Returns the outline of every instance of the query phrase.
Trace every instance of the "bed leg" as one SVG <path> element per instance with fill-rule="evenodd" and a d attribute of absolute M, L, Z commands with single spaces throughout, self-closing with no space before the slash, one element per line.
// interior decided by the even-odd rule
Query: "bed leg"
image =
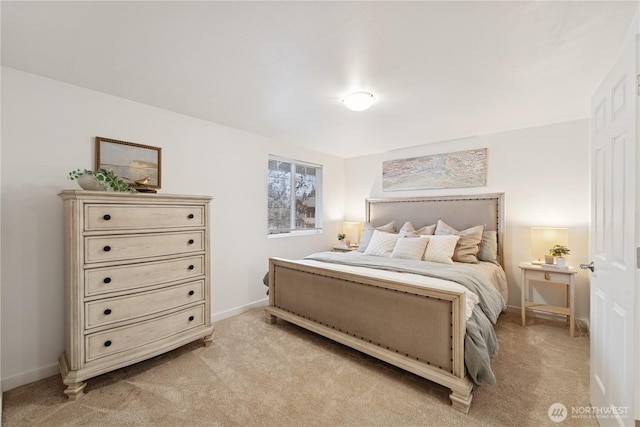
<path fill-rule="evenodd" d="M 277 317 L 269 313 L 266 313 L 265 311 L 264 320 L 265 322 L 269 324 L 275 324 L 276 322 Z"/>
<path fill-rule="evenodd" d="M 473 385 L 471 384 L 466 385 L 468 386 L 455 389 L 451 389 L 452 392 L 449 397 L 452 403 L 453 408 L 467 414 L 469 411 L 472 399 L 472 393 Z"/>

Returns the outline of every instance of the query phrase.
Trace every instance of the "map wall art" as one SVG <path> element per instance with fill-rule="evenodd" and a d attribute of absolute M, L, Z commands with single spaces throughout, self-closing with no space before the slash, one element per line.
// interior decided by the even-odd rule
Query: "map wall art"
<path fill-rule="evenodd" d="M 478 149 L 410 158 L 384 161 L 383 166 L 383 191 L 451 188 L 478 187 L 486 185 L 487 165 L 487 148 Z"/>

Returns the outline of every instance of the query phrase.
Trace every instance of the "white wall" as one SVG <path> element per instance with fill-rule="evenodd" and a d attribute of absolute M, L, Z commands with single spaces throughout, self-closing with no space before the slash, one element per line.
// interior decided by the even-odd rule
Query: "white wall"
<path fill-rule="evenodd" d="M 589 178 L 589 120 L 581 120 L 546 126 L 436 143 L 381 154 L 348 159 L 346 163 L 347 191 L 345 220 L 364 220 L 364 199 L 368 197 L 409 197 L 451 194 L 464 194 L 504 192 L 506 201 L 505 264 L 509 286 L 509 307 L 515 308 L 520 306 L 520 273 L 518 267 L 519 261 L 530 261 L 530 226 L 561 226 L 569 228 L 569 245 L 572 255 L 567 259 L 572 266 L 589 262 L 590 183 Z M 384 192 L 382 188 L 382 161 L 451 152 L 476 148 L 488 148 L 488 166 L 487 187 L 472 188 Z M 589 316 L 589 271 L 579 270 L 576 280 L 576 316 L 586 321 Z M 538 286 L 537 300 L 564 305 L 563 286 Z"/>
<path fill-rule="evenodd" d="M 297 258 L 312 252 L 329 249 L 335 242 L 344 209 L 344 160 L 334 157 L 301 149 L 256 135 L 7 68 L 2 68 L 2 87 L 1 230 L 2 332 L 2 385 L 4 390 L 57 373 L 57 359 L 63 348 L 63 266 L 62 203 L 56 195 L 63 188 L 77 188 L 77 184 L 66 179 L 68 171 L 78 168 L 94 169 L 94 138 L 98 136 L 162 147 L 162 193 L 201 194 L 214 196 L 211 209 L 213 321 L 265 302 L 265 292 L 261 279 L 268 269 L 268 256 L 279 256 Z M 324 165 L 324 234 L 267 239 L 266 182 L 267 158 L 270 153 Z"/>

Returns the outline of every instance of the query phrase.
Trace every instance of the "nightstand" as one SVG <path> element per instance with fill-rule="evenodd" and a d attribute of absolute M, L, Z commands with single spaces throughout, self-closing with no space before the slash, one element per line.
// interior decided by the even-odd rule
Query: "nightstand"
<path fill-rule="evenodd" d="M 562 315 L 567 316 L 570 327 L 570 336 L 574 337 L 574 325 L 575 321 L 574 314 L 574 277 L 577 271 L 570 266 L 567 270 L 559 269 L 543 268 L 542 266 L 524 262 L 519 264 L 521 271 L 521 281 L 522 285 L 521 296 L 521 307 L 522 325 L 526 326 L 526 312 L 529 310 Z M 566 286 L 566 306 L 559 306 L 530 302 L 526 300 L 530 281 L 536 281 L 557 284 L 557 285 Z"/>
<path fill-rule="evenodd" d="M 334 251 L 339 252 L 349 252 L 357 250 L 359 248 L 356 246 L 335 246 L 331 249 Z"/>

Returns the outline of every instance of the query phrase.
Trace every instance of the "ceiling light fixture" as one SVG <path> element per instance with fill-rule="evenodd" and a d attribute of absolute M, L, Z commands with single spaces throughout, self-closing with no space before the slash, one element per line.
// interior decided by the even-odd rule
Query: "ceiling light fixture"
<path fill-rule="evenodd" d="M 355 92 L 348 95 L 342 99 L 342 101 L 346 107 L 354 111 L 363 111 L 369 108 L 375 101 L 374 95 L 368 92 Z"/>

